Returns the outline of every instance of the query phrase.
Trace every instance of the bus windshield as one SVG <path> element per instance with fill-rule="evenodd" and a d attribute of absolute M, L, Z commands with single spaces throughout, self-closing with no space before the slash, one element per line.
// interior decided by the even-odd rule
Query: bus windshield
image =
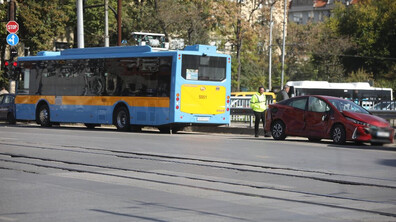
<path fill-rule="evenodd" d="M 226 58 L 224 57 L 197 56 L 195 55 L 183 55 L 182 66 L 182 77 L 187 80 L 193 80 L 216 81 L 223 81 L 226 77 Z"/>
<path fill-rule="evenodd" d="M 347 100 L 329 99 L 329 100 L 340 112 L 345 111 L 355 112 L 358 113 L 369 114 L 369 112 L 363 108 L 351 101 Z"/>

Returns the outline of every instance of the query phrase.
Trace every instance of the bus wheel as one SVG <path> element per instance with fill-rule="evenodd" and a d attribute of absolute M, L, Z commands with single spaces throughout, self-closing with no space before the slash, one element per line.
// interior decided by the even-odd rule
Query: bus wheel
<path fill-rule="evenodd" d="M 117 130 L 122 131 L 129 131 L 130 129 L 129 117 L 129 113 L 126 107 L 122 106 L 118 108 L 117 109 L 115 113 L 115 119 L 114 123 L 117 128 Z"/>
<path fill-rule="evenodd" d="M 340 145 L 345 144 L 346 138 L 346 133 L 344 127 L 341 125 L 339 124 L 334 126 L 332 131 L 331 132 L 331 138 L 332 138 L 334 143 Z"/>
<path fill-rule="evenodd" d="M 271 132 L 274 139 L 277 140 L 284 140 L 286 137 L 285 129 L 285 125 L 282 121 L 278 120 L 274 122 L 271 128 Z"/>
<path fill-rule="evenodd" d="M 16 120 L 13 113 L 8 113 L 7 118 L 8 123 L 11 124 L 15 124 L 16 122 Z"/>
<path fill-rule="evenodd" d="M 42 105 L 41 107 L 40 105 L 38 116 L 38 121 L 41 126 L 46 127 L 50 127 L 51 125 L 50 118 L 49 107 L 46 105 Z"/>

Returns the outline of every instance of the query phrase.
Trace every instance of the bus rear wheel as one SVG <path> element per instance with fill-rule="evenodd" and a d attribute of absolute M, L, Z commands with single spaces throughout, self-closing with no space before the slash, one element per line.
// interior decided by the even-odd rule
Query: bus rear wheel
<path fill-rule="evenodd" d="M 48 105 L 44 105 L 40 106 L 38 114 L 38 121 L 37 121 L 41 126 L 46 127 L 50 127 L 51 125 L 50 118 L 50 114 Z"/>
<path fill-rule="evenodd" d="M 117 128 L 117 130 L 122 131 L 129 131 L 130 129 L 129 116 L 129 112 L 126 107 L 122 106 L 118 108 L 117 108 L 115 112 L 115 115 L 114 124 Z"/>

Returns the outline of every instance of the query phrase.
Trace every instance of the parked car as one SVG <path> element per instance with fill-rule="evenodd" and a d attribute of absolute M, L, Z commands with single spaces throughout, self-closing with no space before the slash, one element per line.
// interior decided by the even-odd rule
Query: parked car
<path fill-rule="evenodd" d="M 289 136 L 297 136 L 306 137 L 311 141 L 319 141 L 322 139 L 332 139 L 335 144 L 343 144 L 347 141 L 354 141 L 358 143 L 369 142 L 374 145 L 381 145 L 387 143 L 393 143 L 394 130 L 386 120 L 373 115 L 365 109 L 351 101 L 339 98 L 326 96 L 312 96 L 306 96 L 294 97 L 290 99 L 282 101 L 276 104 L 269 105 L 266 118 L 266 131 L 270 132 L 275 140 L 282 140 Z"/>
<path fill-rule="evenodd" d="M 16 120 L 15 119 L 15 106 L 14 102 L 15 96 L 14 94 L 3 94 L 1 95 L 0 96 L 0 120 L 5 120 L 9 122 L 11 124 L 15 124 Z"/>

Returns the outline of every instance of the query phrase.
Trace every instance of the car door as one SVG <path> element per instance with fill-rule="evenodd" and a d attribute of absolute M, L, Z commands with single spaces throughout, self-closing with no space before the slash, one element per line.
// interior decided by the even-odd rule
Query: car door
<path fill-rule="evenodd" d="M 306 106 L 308 97 L 303 97 L 301 98 L 297 98 L 290 101 L 287 105 L 289 106 L 285 111 L 283 117 L 283 119 L 286 125 L 286 134 L 291 135 L 302 135 L 304 131 L 305 127 L 305 118 Z"/>
<path fill-rule="evenodd" d="M 0 95 L 0 119 L 4 120 L 6 118 L 6 114 L 8 110 L 5 106 L 4 103 L 4 101 L 5 95 Z"/>
<path fill-rule="evenodd" d="M 308 112 L 307 110 L 305 121 L 306 125 L 305 132 L 305 136 L 313 138 L 322 138 L 326 137 L 326 133 L 329 125 L 328 123 L 329 117 L 330 106 L 323 100 L 313 96 L 309 96 L 308 107 Z"/>

